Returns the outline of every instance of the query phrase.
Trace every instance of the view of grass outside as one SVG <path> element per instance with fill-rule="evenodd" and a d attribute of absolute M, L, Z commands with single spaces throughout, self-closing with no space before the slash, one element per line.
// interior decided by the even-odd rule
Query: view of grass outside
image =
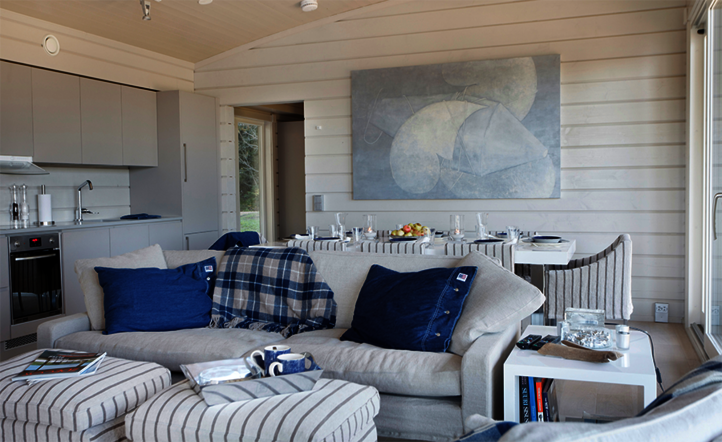
<path fill-rule="evenodd" d="M 259 132 L 260 126 L 243 123 L 238 123 L 238 142 L 239 174 L 238 172 L 240 204 L 239 210 L 240 222 L 240 231 L 255 231 L 260 233 L 260 218 L 259 214 L 260 206 L 260 194 L 259 185 L 260 181 L 259 166 Z"/>

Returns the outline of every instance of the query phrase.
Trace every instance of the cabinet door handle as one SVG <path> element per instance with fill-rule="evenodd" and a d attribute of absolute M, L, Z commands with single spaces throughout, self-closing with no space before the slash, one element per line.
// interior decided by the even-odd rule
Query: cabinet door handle
<path fill-rule="evenodd" d="M 187 236 L 185 237 L 186 243 L 186 250 L 190 250 L 189 243 L 189 237 Z"/>
<path fill-rule="evenodd" d="M 716 224 L 717 210 L 717 203 L 718 199 L 722 197 L 722 193 L 716 193 L 713 198 L 713 230 L 714 240 L 718 239 L 717 238 Z"/>
<path fill-rule="evenodd" d="M 187 147 L 186 143 L 183 144 L 184 170 L 184 182 L 188 182 L 188 176 L 187 157 Z"/>

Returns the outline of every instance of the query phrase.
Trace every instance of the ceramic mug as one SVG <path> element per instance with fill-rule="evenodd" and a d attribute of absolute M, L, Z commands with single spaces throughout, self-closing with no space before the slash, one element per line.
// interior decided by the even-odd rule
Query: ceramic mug
<path fill-rule="evenodd" d="M 257 355 L 264 361 L 265 373 L 266 377 L 270 375 L 270 367 L 272 363 L 276 361 L 279 356 L 290 353 L 290 347 L 286 345 L 274 345 L 265 347 L 263 352 L 256 350 L 251 353 L 250 358 L 254 360 Z"/>
<path fill-rule="evenodd" d="M 315 362 L 311 354 L 307 352 L 302 353 L 291 353 L 278 356 L 277 360 L 270 365 L 269 370 L 270 376 L 277 376 L 281 375 L 299 373 L 307 371 L 316 370 L 320 368 Z"/>

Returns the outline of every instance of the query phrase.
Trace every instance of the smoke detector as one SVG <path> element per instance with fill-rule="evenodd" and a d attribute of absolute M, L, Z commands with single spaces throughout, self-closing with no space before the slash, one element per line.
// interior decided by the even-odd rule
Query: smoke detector
<path fill-rule="evenodd" d="M 58 55 L 60 49 L 60 45 L 58 40 L 55 36 L 51 35 L 46 35 L 43 40 L 42 46 L 49 55 L 54 56 Z"/>
<path fill-rule="evenodd" d="M 310 12 L 315 10 L 318 8 L 318 4 L 317 0 L 302 0 L 301 3 L 301 8 L 303 12 Z"/>

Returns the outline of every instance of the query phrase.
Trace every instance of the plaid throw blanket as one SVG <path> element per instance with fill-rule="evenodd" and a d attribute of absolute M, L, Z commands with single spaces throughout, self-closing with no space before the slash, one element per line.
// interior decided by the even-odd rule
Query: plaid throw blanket
<path fill-rule="evenodd" d="M 637 416 L 642 416 L 672 399 L 714 384 L 722 384 L 722 356 L 718 356 L 704 363 L 695 369 L 691 371 L 660 395 L 641 412 Z"/>
<path fill-rule="evenodd" d="M 318 272 L 305 250 L 298 248 L 235 248 L 227 250 L 220 264 L 213 297 L 210 328 L 243 328 L 280 333 L 284 337 L 307 331 L 334 328 L 337 308 L 330 288 Z"/>

